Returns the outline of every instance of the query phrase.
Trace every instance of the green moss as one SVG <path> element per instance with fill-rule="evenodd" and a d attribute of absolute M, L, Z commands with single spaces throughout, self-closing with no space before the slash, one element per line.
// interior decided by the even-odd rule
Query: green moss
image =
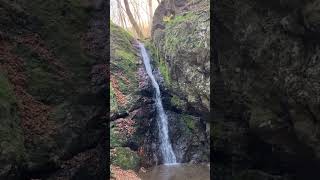
<path fill-rule="evenodd" d="M 122 93 L 126 95 L 127 94 L 133 93 L 127 88 L 129 88 L 125 81 L 122 79 L 118 79 L 119 88 Z"/>
<path fill-rule="evenodd" d="M 35 52 L 24 44 L 17 44 L 15 49 L 15 53 L 19 55 L 20 57 L 24 59 L 25 63 L 25 67 L 27 72 L 27 82 L 28 84 L 27 91 L 35 97 L 40 101 L 52 103 L 57 103 L 69 95 L 64 90 L 68 83 L 60 80 L 57 75 L 57 70 L 48 60 L 41 57 Z"/>
<path fill-rule="evenodd" d="M 88 74 L 91 70 L 89 64 L 93 63 L 94 59 L 89 57 L 81 44 L 81 40 L 88 27 L 87 25 L 91 16 L 89 11 L 81 5 L 81 1 L 77 0 L 48 0 L 44 1 L 40 0 L 34 0 L 32 1 L 28 1 L 23 4 L 27 11 L 31 13 L 30 15 L 36 17 L 40 24 L 39 31 L 42 39 L 44 39 L 46 45 L 53 53 L 58 58 L 55 58 L 74 73 L 68 75 L 75 86 L 82 87 L 88 79 Z"/>
<path fill-rule="evenodd" d="M 171 98 L 171 104 L 176 107 L 179 108 L 183 108 L 183 105 L 184 107 L 186 103 L 177 96 L 176 95 L 172 95 L 174 96 Z"/>
<path fill-rule="evenodd" d="M 111 148 L 120 147 L 124 145 L 124 141 L 125 137 L 122 137 L 119 133 L 114 130 L 114 128 L 110 128 L 110 146 Z"/>
<path fill-rule="evenodd" d="M 112 42 L 111 43 L 111 49 L 121 49 L 127 52 L 134 52 L 134 50 L 132 46 L 132 44 L 134 40 L 133 36 L 127 31 L 111 22 L 110 23 L 110 33 Z M 111 52 L 112 54 L 112 51 Z"/>
<path fill-rule="evenodd" d="M 153 61 L 152 60 L 152 64 L 159 68 L 160 72 L 164 79 L 165 83 L 165 84 L 168 88 L 171 84 L 170 72 L 169 68 L 164 59 L 160 56 L 160 52 L 159 51 L 152 42 L 147 41 L 145 44 L 146 50 L 147 48 L 149 52 Z"/>
<path fill-rule="evenodd" d="M 110 21 L 111 35 L 111 40 L 110 44 L 111 52 L 111 73 L 115 74 L 118 77 L 120 73 L 123 77 L 116 78 L 119 83 L 119 86 L 123 86 L 123 89 L 128 90 L 127 92 L 132 91 L 133 93 L 134 89 L 136 89 L 138 85 L 138 81 L 136 76 L 137 68 L 138 68 L 137 63 L 138 59 L 136 55 L 136 51 L 133 47 L 132 44 L 134 40 L 134 39 L 128 32 L 111 22 Z M 127 88 L 124 88 L 123 84 L 120 83 L 124 82 L 120 82 L 122 78 L 126 78 L 129 82 L 129 84 L 126 84 Z"/>
<path fill-rule="evenodd" d="M 182 22 L 191 21 L 194 19 L 194 15 L 193 12 L 189 12 L 182 14 L 178 15 L 173 18 L 170 18 L 170 19 L 166 21 L 166 25 L 173 26 Z"/>
<path fill-rule="evenodd" d="M 164 44 L 166 53 L 169 55 L 175 54 L 179 49 L 183 50 L 185 49 L 189 49 L 191 50 L 196 48 L 199 49 L 208 48 L 208 44 L 206 48 L 205 43 L 209 43 L 206 36 L 201 33 L 202 29 L 200 29 L 199 25 L 205 27 L 209 27 L 209 21 L 202 18 L 206 17 L 194 12 L 190 12 L 178 15 L 173 19 L 166 23 L 165 34 Z"/>
<path fill-rule="evenodd" d="M 115 58 L 114 56 L 115 61 L 112 61 L 112 65 L 117 67 L 119 70 L 120 71 L 129 78 L 133 79 L 135 76 L 135 74 L 137 67 L 136 63 L 137 59 L 133 53 L 132 52 L 120 49 L 116 49 L 115 52 Z"/>
<path fill-rule="evenodd" d="M 127 31 L 111 22 L 110 23 L 110 59 L 110 70 L 111 74 L 115 79 L 118 85 L 118 89 L 122 94 L 126 96 L 126 103 L 119 105 L 119 103 L 117 107 L 113 113 L 123 111 L 127 111 L 133 104 L 136 98 L 135 94 L 138 89 L 139 84 L 138 83 L 138 74 L 137 76 L 138 68 L 138 60 L 139 60 L 137 55 L 138 51 L 133 45 L 135 40 Z"/>
<path fill-rule="evenodd" d="M 48 103 L 59 104 L 67 98 L 73 97 L 78 91 L 86 90 L 89 85 L 90 78 L 91 64 L 94 63 L 94 59 L 88 56 L 87 51 L 85 51 L 81 40 L 88 27 L 87 25 L 91 14 L 87 8 L 83 7 L 81 0 L 47 0 L 45 1 L 38 0 L 20 2 L 24 9 L 30 16 L 34 17 L 34 29 L 38 34 L 42 42 L 44 48 L 48 49 L 54 60 L 54 64 L 60 64 L 68 72 L 62 72 L 67 74 L 68 78 L 60 78 L 58 71 L 65 71 L 60 68 L 53 65 L 53 60 L 45 57 L 39 56 L 35 50 L 22 43 L 16 46 L 16 52 L 26 64 L 28 87 L 28 92 L 34 96 L 39 100 Z"/>
<path fill-rule="evenodd" d="M 110 85 L 110 103 L 111 109 L 110 107 L 111 112 L 113 112 L 117 111 L 118 107 L 115 94 L 114 90 L 111 84 Z"/>
<path fill-rule="evenodd" d="M 181 118 L 188 128 L 190 130 L 194 130 L 195 128 L 195 123 L 193 118 L 192 117 L 192 116 L 184 114 L 180 116 L 182 117 Z"/>
<path fill-rule="evenodd" d="M 167 86 L 170 86 L 171 82 L 170 78 L 170 74 L 169 69 L 167 65 L 163 59 L 160 59 L 159 65 L 159 69 L 161 73 L 164 78 L 165 82 Z"/>
<path fill-rule="evenodd" d="M 129 63 L 134 65 L 135 61 L 136 63 L 136 58 L 134 54 L 131 52 L 125 50 L 119 49 L 118 48 L 115 52 L 115 55 L 119 58 L 123 60 L 131 62 L 132 63 Z"/>
<path fill-rule="evenodd" d="M 137 170 L 139 166 L 140 162 L 140 159 L 138 155 L 133 151 L 128 148 L 118 147 L 113 150 L 115 150 L 115 154 L 111 156 L 111 160 L 112 164 L 119 166 L 123 169 L 128 170 L 128 169 Z"/>
<path fill-rule="evenodd" d="M 115 24 L 111 21 L 110 22 L 110 27 L 111 33 L 119 33 L 124 36 L 124 39 L 131 40 L 133 40 L 133 36 L 130 32 L 125 30 L 122 28 L 121 28 Z"/>

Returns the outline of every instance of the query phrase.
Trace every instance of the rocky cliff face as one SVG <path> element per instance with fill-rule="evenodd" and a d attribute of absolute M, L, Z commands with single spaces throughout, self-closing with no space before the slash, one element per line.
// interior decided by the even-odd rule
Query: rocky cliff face
<path fill-rule="evenodd" d="M 218 56 L 214 57 L 213 100 L 215 111 L 214 126 L 212 131 L 214 151 L 213 160 L 217 162 L 216 173 L 218 179 L 230 179 L 227 174 L 234 174 L 233 178 L 274 179 L 316 179 L 316 169 L 320 169 L 319 158 L 320 138 L 319 134 L 320 104 L 319 97 L 320 88 L 319 69 L 320 65 L 319 56 L 319 1 L 256 1 L 250 0 L 238 1 L 225 0 L 216 2 L 213 10 L 215 14 L 215 28 L 216 41 L 214 46 Z"/>
<path fill-rule="evenodd" d="M 170 127 L 169 132 L 175 153 L 179 162 L 208 162 L 209 154 L 209 128 L 206 124 L 209 111 L 210 65 L 209 55 L 210 43 L 209 33 L 210 29 L 209 24 L 210 20 L 209 13 L 209 1 L 186 1 L 162 1 L 155 11 L 154 15 L 152 31 L 152 42 L 147 46 L 153 59 L 153 64 L 160 73 L 159 80 L 164 98 L 163 99 L 169 120 Z"/>
<path fill-rule="evenodd" d="M 129 169 L 137 171 L 141 167 L 150 167 L 162 163 L 161 153 L 158 148 L 160 144 L 158 131 L 156 111 L 153 97 L 154 90 L 150 80 L 145 70 L 143 62 L 140 56 L 140 50 L 136 41 L 131 35 L 121 28 L 111 23 L 111 64 L 110 69 L 111 75 L 110 90 L 110 100 L 111 108 L 110 121 L 111 149 L 111 162 L 113 166 L 118 166 L 123 169 L 127 170 Z M 157 80 L 161 85 L 164 104 L 170 126 L 169 133 L 173 147 L 175 153 L 179 162 L 201 162 L 208 161 L 209 157 L 208 137 L 204 132 L 203 122 L 201 122 L 199 117 L 182 113 L 177 104 L 171 103 L 171 99 L 172 95 L 165 90 L 164 78 L 159 70 L 154 65 L 153 70 Z M 145 42 L 149 48 L 151 58 L 153 58 L 154 47 L 147 42 Z M 112 172 L 116 173 L 115 168 Z"/>
<path fill-rule="evenodd" d="M 101 1 L 94 1 L 90 2 L 82 1 L 14 1 L 0 0 L 0 9 L 0 92 L 0 138 L 1 149 L 0 154 L 0 179 L 23 179 L 38 178 L 59 179 L 63 178 L 74 179 L 103 178 L 105 170 L 104 148 L 102 140 L 105 129 L 104 121 L 107 107 L 105 102 L 106 94 L 106 68 L 105 59 L 108 52 L 106 45 L 108 41 L 107 34 L 108 30 L 105 25 L 106 10 L 107 4 Z"/>
<path fill-rule="evenodd" d="M 182 1 L 162 1 L 156 10 L 154 16 L 152 31 L 152 40 L 160 55 L 158 59 L 160 70 L 164 76 L 167 88 L 178 97 L 187 103 L 188 109 L 194 109 L 195 112 L 202 112 L 202 116 L 205 112 L 209 112 L 210 76 L 210 62 L 209 58 L 210 50 L 210 15 L 209 10 L 210 8 L 209 1 L 204 0 L 200 1 L 190 1 L 184 0 Z"/>

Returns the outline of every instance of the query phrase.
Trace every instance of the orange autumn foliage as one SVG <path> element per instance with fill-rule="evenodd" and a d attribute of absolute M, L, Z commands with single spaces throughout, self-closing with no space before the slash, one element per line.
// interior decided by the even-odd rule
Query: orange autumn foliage
<path fill-rule="evenodd" d="M 111 75 L 111 84 L 114 90 L 117 102 L 119 103 L 117 104 L 124 105 L 128 102 L 127 101 L 125 95 L 119 90 L 119 86 L 117 81 L 113 75 Z"/>

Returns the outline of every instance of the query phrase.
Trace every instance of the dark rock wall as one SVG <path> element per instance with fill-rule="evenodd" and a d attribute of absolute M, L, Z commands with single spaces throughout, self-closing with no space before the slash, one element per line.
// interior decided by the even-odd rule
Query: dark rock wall
<path fill-rule="evenodd" d="M 255 179 L 265 178 L 264 171 L 275 179 L 315 179 L 319 169 L 319 149 L 320 145 L 319 126 L 320 110 L 319 91 L 320 84 L 319 37 L 319 12 L 319 1 L 254 1 L 250 0 L 234 1 L 224 0 L 214 2 L 215 23 L 216 49 L 219 58 L 215 60 L 214 69 L 220 69 L 213 75 L 213 107 L 215 107 L 214 126 L 212 130 L 214 148 L 215 152 L 212 157 L 219 165 L 216 170 L 219 179 L 223 178 L 223 170 L 236 175 L 240 171 L 245 174 L 238 177 L 246 177 L 253 173 Z M 247 169 L 256 169 L 262 173 L 254 173 Z"/>
<path fill-rule="evenodd" d="M 105 117 L 107 109 L 105 100 L 107 90 L 106 79 L 107 67 L 105 61 L 109 51 L 107 47 L 108 39 L 108 29 L 106 25 L 107 10 L 107 2 L 97 1 L 14 1 L 0 0 L 0 44 L 1 48 L 0 59 L 1 93 L 3 88 L 6 88 L 5 97 L 1 97 L 1 119 L 0 123 L 1 143 L 0 179 L 61 178 L 69 179 L 82 177 L 99 179 L 104 178 L 106 166 L 101 161 L 105 152 L 102 141 L 105 130 Z M 10 146 L 6 146 L 8 139 L 12 140 Z M 10 138 L 15 136 L 17 140 Z"/>

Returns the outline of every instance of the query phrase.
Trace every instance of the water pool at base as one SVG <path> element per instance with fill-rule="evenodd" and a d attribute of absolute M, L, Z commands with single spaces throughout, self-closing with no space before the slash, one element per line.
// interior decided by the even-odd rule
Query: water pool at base
<path fill-rule="evenodd" d="M 161 165 L 153 167 L 149 169 L 144 173 L 143 172 L 139 173 L 139 177 L 143 180 L 210 180 L 210 168 L 208 164 L 172 164 L 168 165 Z"/>

